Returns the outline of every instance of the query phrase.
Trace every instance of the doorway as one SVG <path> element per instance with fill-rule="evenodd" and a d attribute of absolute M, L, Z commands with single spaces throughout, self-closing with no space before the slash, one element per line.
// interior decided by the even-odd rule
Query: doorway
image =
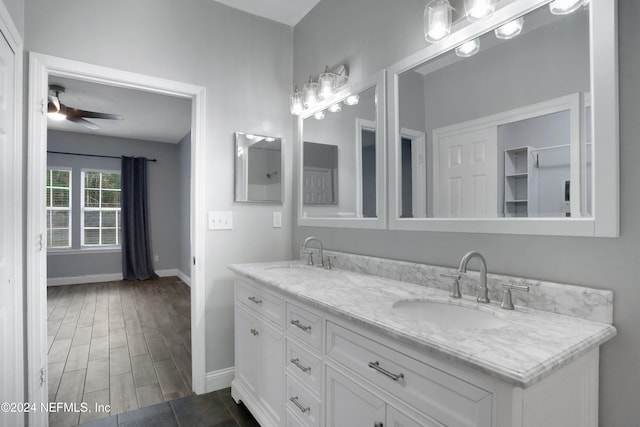
<path fill-rule="evenodd" d="M 70 78 L 122 88 L 128 88 L 156 94 L 191 99 L 191 135 L 189 215 L 191 219 L 190 232 L 190 251 L 194 259 L 190 266 L 191 292 L 191 320 L 192 390 L 198 394 L 205 392 L 204 327 L 203 320 L 204 316 L 203 265 L 194 261 L 204 258 L 204 240 L 196 231 L 204 228 L 202 215 L 196 215 L 202 208 L 201 162 L 204 145 L 204 121 L 205 89 L 202 87 L 44 55 L 32 53 L 30 57 L 29 96 L 29 136 L 27 241 L 37 243 L 27 247 L 27 302 L 30 309 L 27 318 L 29 390 L 29 401 L 38 404 L 48 401 L 47 346 L 47 302 L 45 285 L 47 278 L 47 254 L 44 236 L 47 230 L 45 190 L 47 165 L 47 118 L 42 106 L 46 105 L 49 77 Z M 46 414 L 32 413 L 29 420 L 31 425 L 47 425 Z"/>

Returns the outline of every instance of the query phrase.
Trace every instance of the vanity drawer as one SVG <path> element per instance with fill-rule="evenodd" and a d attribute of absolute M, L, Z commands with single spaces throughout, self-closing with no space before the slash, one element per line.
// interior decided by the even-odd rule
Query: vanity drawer
<path fill-rule="evenodd" d="M 321 405 L 320 401 L 295 380 L 287 375 L 285 378 L 285 407 L 287 412 L 294 413 L 299 420 L 302 421 L 303 425 L 309 427 L 320 427 Z"/>
<path fill-rule="evenodd" d="M 322 382 L 322 364 L 320 358 L 303 349 L 302 347 L 287 339 L 286 342 L 286 357 L 285 361 L 287 373 L 298 380 L 308 388 L 319 396 L 321 394 Z"/>
<path fill-rule="evenodd" d="M 308 310 L 291 303 L 287 301 L 286 316 L 286 328 L 287 332 L 296 337 L 316 350 L 321 351 L 322 337 L 322 318 L 320 315 L 313 313 Z"/>
<path fill-rule="evenodd" d="M 236 301 L 254 311 L 259 313 L 282 328 L 283 311 L 284 299 L 274 295 L 259 287 L 250 284 L 244 281 L 236 279 Z"/>
<path fill-rule="evenodd" d="M 359 334 L 331 322 L 327 322 L 327 355 L 337 362 L 401 400 L 418 409 L 426 415 L 450 427 L 490 426 L 492 422 L 492 394 L 487 391 L 407 356 L 402 353 L 366 338 Z"/>

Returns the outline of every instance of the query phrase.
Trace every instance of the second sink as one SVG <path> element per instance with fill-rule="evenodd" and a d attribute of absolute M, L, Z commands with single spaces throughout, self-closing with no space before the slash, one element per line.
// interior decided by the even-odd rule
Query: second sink
<path fill-rule="evenodd" d="M 394 303 L 392 308 L 395 315 L 414 320 L 429 322 L 441 328 L 452 329 L 492 329 L 501 327 L 507 325 L 507 321 L 500 318 L 494 313 L 474 306 L 452 304 L 444 301 L 439 301 L 423 299 L 414 299 L 410 300 L 401 300 Z"/>

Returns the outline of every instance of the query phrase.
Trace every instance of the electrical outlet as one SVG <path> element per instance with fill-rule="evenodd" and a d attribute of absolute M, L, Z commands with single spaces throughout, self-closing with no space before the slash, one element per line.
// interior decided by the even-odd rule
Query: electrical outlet
<path fill-rule="evenodd" d="M 272 222 L 273 228 L 281 228 L 282 226 L 282 212 L 278 212 L 280 211 L 276 212 L 273 212 L 273 217 Z"/>
<path fill-rule="evenodd" d="M 209 211 L 208 214 L 208 230 L 228 230 L 232 229 L 233 223 L 233 213 L 230 211 Z"/>

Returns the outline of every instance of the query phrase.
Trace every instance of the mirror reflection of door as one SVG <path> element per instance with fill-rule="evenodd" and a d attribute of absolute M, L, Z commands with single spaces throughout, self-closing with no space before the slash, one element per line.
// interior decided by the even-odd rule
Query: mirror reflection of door
<path fill-rule="evenodd" d="M 304 141 L 303 180 L 303 203 L 306 205 L 333 205 L 338 204 L 337 195 L 338 153 L 338 147 L 335 145 L 315 143 Z"/>

